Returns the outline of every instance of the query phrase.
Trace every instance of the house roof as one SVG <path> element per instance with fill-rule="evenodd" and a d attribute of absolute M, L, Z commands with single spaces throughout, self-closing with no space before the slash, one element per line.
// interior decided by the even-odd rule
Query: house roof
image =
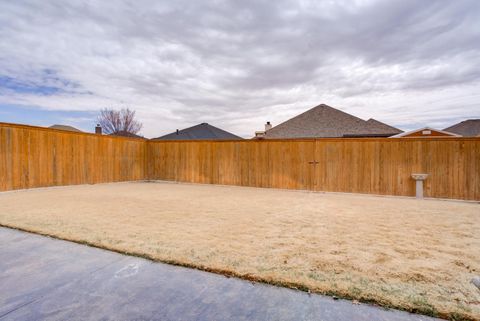
<path fill-rule="evenodd" d="M 461 122 L 449 127 L 444 129 L 444 131 L 446 131 L 454 133 L 461 135 L 465 137 L 470 137 L 479 136 L 480 134 L 480 119 L 470 119 Z"/>
<path fill-rule="evenodd" d="M 82 132 L 82 131 L 72 126 L 66 125 L 64 125 L 56 124 L 51 126 L 48 128 L 54 129 L 67 131 L 78 132 Z"/>
<path fill-rule="evenodd" d="M 119 131 L 119 132 L 108 134 L 111 136 L 117 136 L 124 137 L 137 138 L 146 139 L 142 136 L 141 136 L 125 131 Z"/>
<path fill-rule="evenodd" d="M 372 118 L 366 121 L 371 125 L 371 127 L 387 133 L 403 132 L 399 129 L 384 123 Z"/>
<path fill-rule="evenodd" d="M 265 138 L 297 138 L 340 137 L 388 137 L 402 132 L 401 130 L 383 123 L 374 119 L 364 120 L 324 104 L 322 104 L 311 109 L 276 126 L 266 132 Z"/>
<path fill-rule="evenodd" d="M 389 138 L 399 138 L 408 136 L 415 133 L 420 132 L 427 130 L 435 133 L 429 137 L 438 137 L 439 134 L 444 134 L 440 136 L 443 136 L 460 137 L 461 135 L 443 130 L 439 130 L 434 128 L 428 127 L 422 127 L 424 128 L 417 129 L 410 131 L 401 133 L 391 137 Z"/>
<path fill-rule="evenodd" d="M 151 140 L 239 140 L 244 139 L 231 133 L 211 125 L 207 123 L 202 123 L 197 125 L 174 132 L 160 137 L 154 138 Z"/>

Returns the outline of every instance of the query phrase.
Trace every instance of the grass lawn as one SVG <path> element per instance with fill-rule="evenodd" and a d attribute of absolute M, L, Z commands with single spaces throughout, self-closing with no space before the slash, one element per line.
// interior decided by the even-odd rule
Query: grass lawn
<path fill-rule="evenodd" d="M 480 204 L 463 202 L 336 194 L 235 187 L 163 183 L 119 183 L 111 184 L 73 186 L 0 193 L 0 224 L 143 256 L 156 260 L 190 266 L 230 275 L 355 299 L 447 318 L 480 319 L 480 291 L 469 281 L 476 275 L 480 275 Z"/>

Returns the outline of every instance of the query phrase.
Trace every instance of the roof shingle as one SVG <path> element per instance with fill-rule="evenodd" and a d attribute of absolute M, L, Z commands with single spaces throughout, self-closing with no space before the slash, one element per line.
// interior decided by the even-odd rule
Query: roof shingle
<path fill-rule="evenodd" d="M 66 125 L 64 125 L 56 124 L 51 126 L 48 128 L 59 130 L 69 131 L 76 132 L 82 132 L 82 131 L 72 126 Z"/>
<path fill-rule="evenodd" d="M 122 131 L 124 130 L 120 131 L 109 134 L 110 136 L 127 137 L 134 138 L 145 139 L 145 137 L 134 134 L 127 131 Z"/>
<path fill-rule="evenodd" d="M 201 123 L 201 124 L 177 131 L 160 137 L 154 138 L 151 140 L 242 140 L 242 138 L 226 131 L 211 125 L 207 123 Z"/>
<path fill-rule="evenodd" d="M 364 120 L 324 104 L 322 104 L 313 108 L 274 127 L 266 132 L 265 138 L 269 139 L 282 138 L 324 138 L 347 137 L 388 137 L 402 132 L 401 130 L 380 122 L 374 119 Z"/>
<path fill-rule="evenodd" d="M 446 131 L 461 135 L 464 137 L 472 137 L 479 136 L 480 134 L 480 119 L 469 119 L 456 124 L 444 129 L 444 131 Z"/>

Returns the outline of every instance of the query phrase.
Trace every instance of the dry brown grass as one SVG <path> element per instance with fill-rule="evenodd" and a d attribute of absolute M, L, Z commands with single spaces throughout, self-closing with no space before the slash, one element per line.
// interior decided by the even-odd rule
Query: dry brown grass
<path fill-rule="evenodd" d="M 330 194 L 235 187 L 160 183 L 119 183 L 88 186 L 76 186 L 0 193 L 0 224 L 87 243 L 151 258 L 241 276 L 247 278 L 311 290 L 315 292 L 333 294 L 413 311 L 453 318 L 480 319 L 480 293 L 469 280 L 480 273 L 480 205 L 475 203 L 352 195 Z"/>

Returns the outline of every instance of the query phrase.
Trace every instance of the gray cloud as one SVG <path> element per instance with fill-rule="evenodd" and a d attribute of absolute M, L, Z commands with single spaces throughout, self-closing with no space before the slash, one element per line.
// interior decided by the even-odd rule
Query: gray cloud
<path fill-rule="evenodd" d="M 326 103 L 365 118 L 373 117 L 409 129 L 417 125 L 447 126 L 455 119 L 479 116 L 478 98 L 480 71 L 480 2 L 472 0 L 450 2 L 442 1 L 387 0 L 383 1 L 252 1 L 51 1 L 1 2 L 0 10 L 0 76 L 12 78 L 18 83 L 55 86 L 59 89 L 47 96 L 31 92 L 20 92 L 0 88 L 0 103 L 21 104 L 56 110 L 94 110 L 110 106 L 132 106 L 144 122 L 144 135 L 155 136 L 205 120 L 241 135 L 250 135 L 267 120 L 277 123 L 319 103 Z M 41 74 L 46 70 L 53 71 L 55 77 L 46 78 Z"/>

